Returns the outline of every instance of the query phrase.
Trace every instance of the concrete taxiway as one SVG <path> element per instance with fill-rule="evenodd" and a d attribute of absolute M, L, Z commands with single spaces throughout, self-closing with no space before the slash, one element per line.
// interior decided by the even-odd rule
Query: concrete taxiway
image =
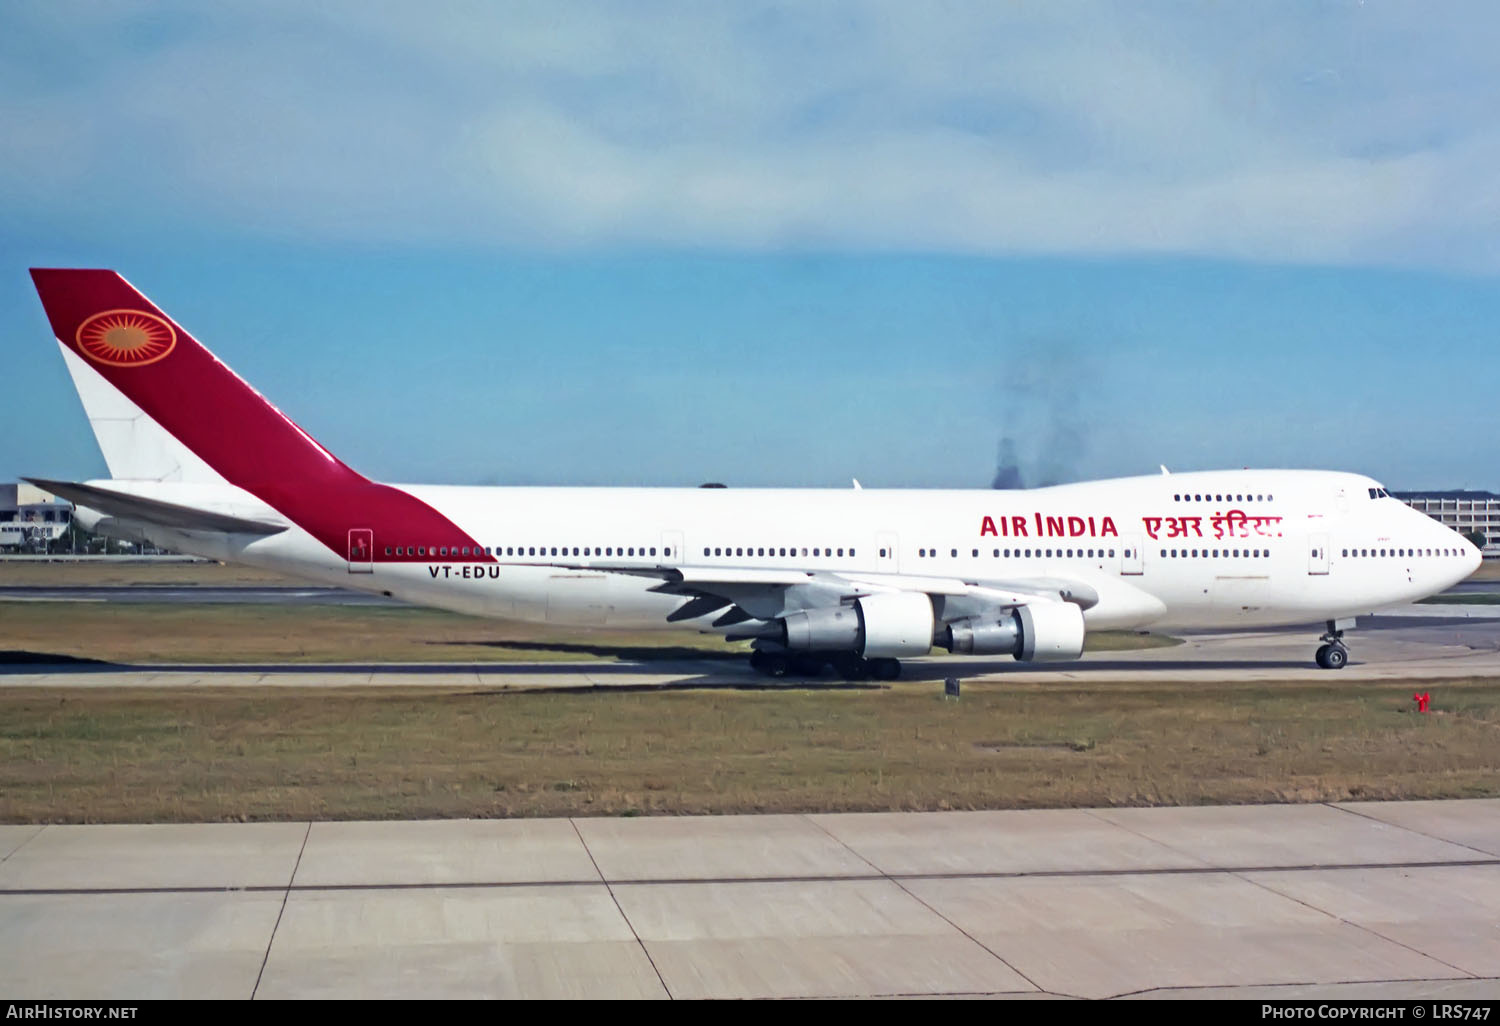
<path fill-rule="evenodd" d="M 1466 612 L 1463 607 L 1422 606 L 1362 619 L 1360 629 L 1349 634 L 1353 659 L 1343 671 L 1320 670 L 1312 664 L 1317 632 L 1301 628 L 1249 633 L 1187 635 L 1183 645 L 1134 651 L 1093 653 L 1074 663 L 1027 665 L 1005 658 L 930 657 L 903 661 L 902 680 L 938 682 L 953 675 L 965 681 L 1042 682 L 1076 679 L 1179 681 L 1429 681 L 1473 677 L 1500 677 L 1500 620 L 1493 606 Z M 430 664 L 122 665 L 102 663 L 0 666 L 0 687 L 86 688 L 91 687 L 285 687 L 386 686 L 505 689 L 656 688 L 798 686 L 809 682 L 793 678 L 772 681 L 755 675 L 741 659 L 692 660 L 445 663 Z M 830 675 L 816 682 L 825 687 L 839 684 Z"/>
<path fill-rule="evenodd" d="M 1325 805 L 618 819 L 0 827 L 0 992 L 28 998 L 272 997 L 852 997 L 889 995 L 1500 998 L 1500 800 Z"/>

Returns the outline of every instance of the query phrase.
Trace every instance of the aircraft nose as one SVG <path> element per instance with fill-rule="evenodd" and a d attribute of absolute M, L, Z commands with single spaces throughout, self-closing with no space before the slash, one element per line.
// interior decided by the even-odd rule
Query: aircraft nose
<path fill-rule="evenodd" d="M 1483 555 L 1481 550 L 1466 538 L 1462 540 L 1465 548 L 1465 560 L 1468 566 L 1470 575 L 1479 568 L 1483 561 Z"/>

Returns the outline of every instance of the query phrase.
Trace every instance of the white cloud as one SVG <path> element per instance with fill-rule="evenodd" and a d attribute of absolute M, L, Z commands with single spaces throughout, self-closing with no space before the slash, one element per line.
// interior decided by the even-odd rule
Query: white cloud
<path fill-rule="evenodd" d="M 11 9 L 11 43 L 0 47 L 0 180 L 12 203 L 60 220 L 115 209 L 153 220 L 322 239 L 539 247 L 680 246 L 1085 254 L 1180 253 L 1260 259 L 1500 270 L 1500 197 L 1493 170 L 1500 155 L 1499 68 L 1493 58 L 1500 15 L 1487 6 L 1340 2 L 1231 5 L 872 2 L 822 4 L 571 3 L 424 5 L 253 4 L 236 10 L 82 5 Z"/>

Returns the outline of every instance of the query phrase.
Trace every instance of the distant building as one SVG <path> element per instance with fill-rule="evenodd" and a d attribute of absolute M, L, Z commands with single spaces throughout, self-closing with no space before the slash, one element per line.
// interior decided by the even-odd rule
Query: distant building
<path fill-rule="evenodd" d="M 1478 532 L 1485 536 L 1486 542 L 1482 549 L 1485 558 L 1500 558 L 1500 494 L 1484 491 L 1454 490 L 1450 491 L 1392 492 L 1393 496 L 1460 533 Z"/>
<path fill-rule="evenodd" d="M 72 504 L 28 483 L 0 484 L 0 549 L 13 551 L 42 550 L 66 533 L 72 518 Z"/>

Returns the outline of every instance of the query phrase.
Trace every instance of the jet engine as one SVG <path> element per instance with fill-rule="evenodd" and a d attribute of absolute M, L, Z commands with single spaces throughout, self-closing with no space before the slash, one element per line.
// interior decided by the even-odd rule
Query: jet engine
<path fill-rule="evenodd" d="M 1076 659 L 1082 654 L 1085 630 L 1081 608 L 1070 602 L 1044 602 L 1018 606 L 995 615 L 957 620 L 940 628 L 938 642 L 954 654 L 1011 654 L 1019 661 L 1059 661 Z"/>
<path fill-rule="evenodd" d="M 934 630 L 934 618 L 931 600 L 924 593 L 896 592 L 863 597 L 848 605 L 811 609 L 788 614 L 781 621 L 782 643 L 789 651 L 850 652 L 871 659 L 924 655 L 931 649 Z"/>

